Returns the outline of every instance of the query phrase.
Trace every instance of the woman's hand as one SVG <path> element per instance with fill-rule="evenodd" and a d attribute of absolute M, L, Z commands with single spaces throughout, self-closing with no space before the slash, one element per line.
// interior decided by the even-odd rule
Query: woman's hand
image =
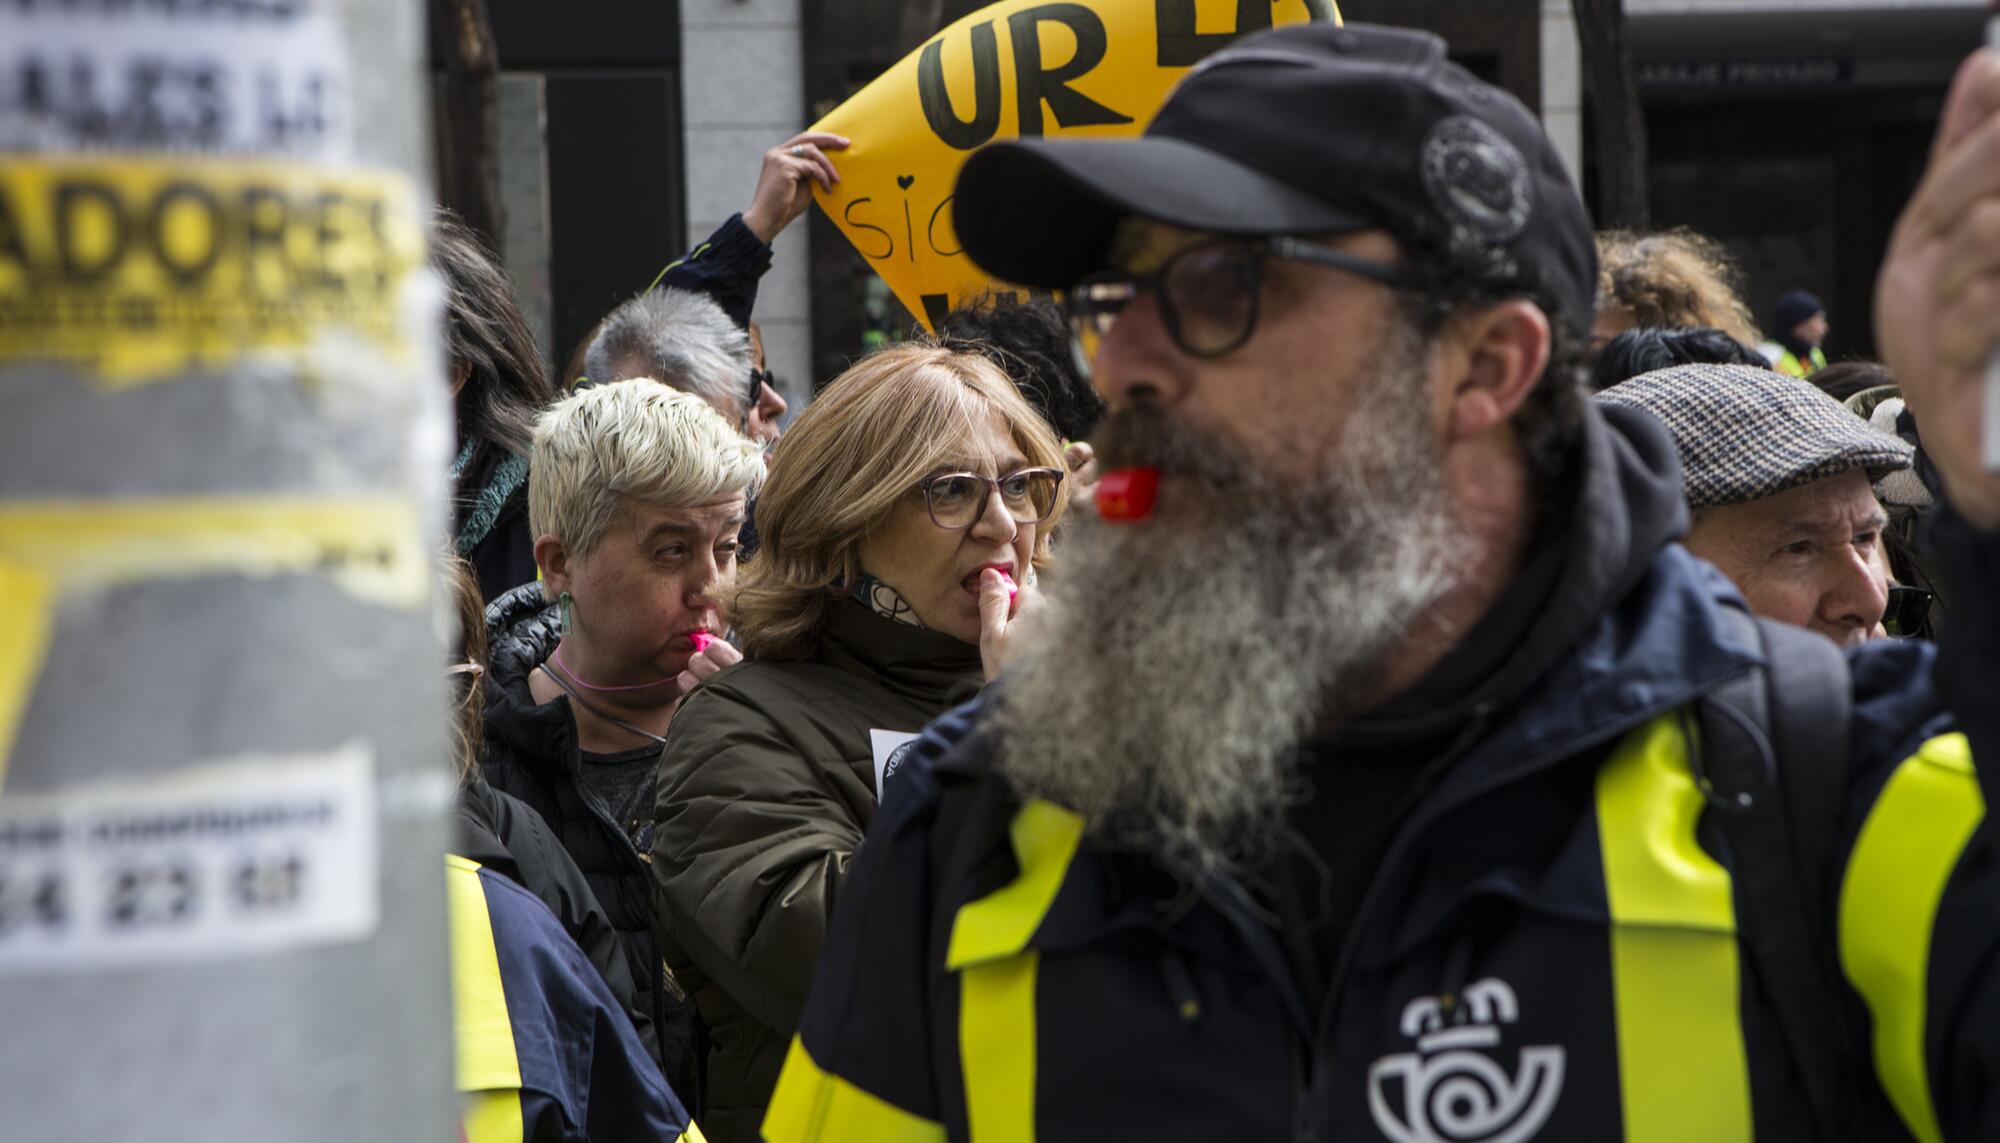
<path fill-rule="evenodd" d="M 980 573 L 979 611 L 981 628 L 979 644 L 986 682 L 992 682 L 1011 659 L 1011 629 L 1023 614 L 1038 603 L 1039 595 L 1030 582 L 1017 583 L 990 567 Z"/>
<path fill-rule="evenodd" d="M 677 678 L 677 683 L 681 694 L 685 695 L 706 679 L 728 667 L 742 661 L 742 655 L 734 646 L 719 637 L 709 641 L 704 649 L 693 656 Z"/>

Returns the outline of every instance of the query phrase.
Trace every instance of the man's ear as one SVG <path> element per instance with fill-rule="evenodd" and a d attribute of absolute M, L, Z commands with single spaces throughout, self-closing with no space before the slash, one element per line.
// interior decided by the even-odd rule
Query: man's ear
<path fill-rule="evenodd" d="M 544 534 L 536 539 L 532 550 L 544 583 L 552 596 L 568 590 L 573 569 L 570 565 L 570 555 L 561 540 L 553 534 Z"/>
<path fill-rule="evenodd" d="M 1527 299 L 1511 299 L 1465 313 L 1454 319 L 1456 337 L 1465 356 L 1465 370 L 1450 395 L 1445 431 L 1448 443 L 1477 438 L 1507 421 L 1520 407 L 1541 378 L 1551 355 L 1551 331 L 1547 316 Z"/>

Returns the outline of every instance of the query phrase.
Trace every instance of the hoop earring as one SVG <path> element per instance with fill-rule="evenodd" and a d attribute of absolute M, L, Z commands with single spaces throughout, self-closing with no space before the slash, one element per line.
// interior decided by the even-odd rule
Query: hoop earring
<path fill-rule="evenodd" d="M 570 592 L 564 591 L 558 597 L 558 607 L 559 635 L 566 637 L 573 633 L 573 598 Z"/>

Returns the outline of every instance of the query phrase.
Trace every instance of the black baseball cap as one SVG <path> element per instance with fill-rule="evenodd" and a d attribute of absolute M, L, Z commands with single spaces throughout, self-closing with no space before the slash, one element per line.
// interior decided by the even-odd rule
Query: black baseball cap
<path fill-rule="evenodd" d="M 1549 315 L 1579 335 L 1591 327 L 1596 283 L 1595 242 L 1587 212 L 1539 122 L 1518 100 L 1447 60 L 1444 41 L 1427 33 L 1370 26 L 1312 23 L 1246 36 L 1193 67 L 1138 139 L 1026 140 L 992 144 L 968 157 L 956 185 L 953 219 L 966 253 L 983 269 L 1002 280 L 1060 290 L 1105 266 L 1117 223 L 1128 215 L 1231 236 L 1337 234 L 1379 227 L 1500 289 L 1547 292 L 1558 312 Z"/>

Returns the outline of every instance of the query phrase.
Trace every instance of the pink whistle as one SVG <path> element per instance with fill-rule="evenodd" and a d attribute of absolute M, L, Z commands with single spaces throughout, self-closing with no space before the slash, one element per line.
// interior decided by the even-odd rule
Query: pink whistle
<path fill-rule="evenodd" d="M 1004 571 L 997 571 L 1008 589 L 1010 612 L 1019 592 L 1019 588 L 1010 575 Z"/>
<path fill-rule="evenodd" d="M 689 637 L 697 654 L 703 652 L 714 639 L 712 635 L 704 631 L 691 632 Z"/>

